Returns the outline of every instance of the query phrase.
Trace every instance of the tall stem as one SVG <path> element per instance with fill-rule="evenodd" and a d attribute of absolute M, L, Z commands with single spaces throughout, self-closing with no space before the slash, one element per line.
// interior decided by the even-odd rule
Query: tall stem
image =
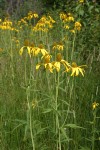
<path fill-rule="evenodd" d="M 93 115 L 94 119 L 93 117 L 93 123 L 92 130 L 93 134 L 92 139 L 92 150 L 94 150 L 95 146 L 95 130 L 96 118 L 96 110 L 94 110 Z"/>
<path fill-rule="evenodd" d="M 72 51 L 71 56 L 71 60 L 72 62 L 74 52 L 75 44 L 76 34 L 74 34 L 74 37 L 72 45 Z"/>
<path fill-rule="evenodd" d="M 57 73 L 57 77 L 56 88 L 56 96 L 55 100 L 56 106 L 56 134 L 58 141 L 57 139 L 57 150 L 59 149 L 60 150 L 61 150 L 61 143 L 60 130 L 59 120 L 58 111 L 58 97 L 59 83 L 59 73 Z"/>
<path fill-rule="evenodd" d="M 35 150 L 35 146 L 33 133 L 32 126 L 32 116 L 31 112 L 30 99 L 29 101 L 30 97 L 30 87 L 28 86 L 26 91 L 27 97 L 28 111 L 29 109 L 28 113 L 29 111 L 29 124 L 31 137 L 33 150 Z"/>

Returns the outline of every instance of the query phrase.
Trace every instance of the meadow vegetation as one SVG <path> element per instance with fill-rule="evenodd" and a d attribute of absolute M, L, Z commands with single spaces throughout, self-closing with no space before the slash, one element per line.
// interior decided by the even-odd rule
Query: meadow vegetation
<path fill-rule="evenodd" d="M 43 15 L 39 15 L 38 13 L 31 10 L 25 15 L 16 18 L 7 14 L 5 17 L 0 15 L 0 69 L 1 86 L 0 115 L 0 149 L 3 150 L 99 150 L 100 134 L 100 97 L 99 93 L 100 63 L 100 6 L 99 4 L 88 1 L 79 0 L 72 3 L 72 5 L 68 5 L 57 8 L 53 7 L 53 9 L 46 10 Z"/>

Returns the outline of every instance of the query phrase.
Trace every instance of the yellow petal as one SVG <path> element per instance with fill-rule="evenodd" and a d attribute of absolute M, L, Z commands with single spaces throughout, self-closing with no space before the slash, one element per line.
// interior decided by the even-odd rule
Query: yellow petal
<path fill-rule="evenodd" d="M 79 69 L 79 70 L 82 75 L 83 76 L 84 76 L 83 72 L 84 70 L 80 68 Z"/>
<path fill-rule="evenodd" d="M 66 66 L 66 70 L 63 72 L 69 72 L 71 68 L 70 68 Z"/>
<path fill-rule="evenodd" d="M 54 66 L 54 67 L 57 71 L 58 73 L 60 70 L 60 62 L 55 62 L 53 66 Z"/>
<path fill-rule="evenodd" d="M 32 50 L 33 52 L 33 56 L 37 56 L 39 54 L 40 50 L 40 48 L 36 47 L 35 46 Z"/>
<path fill-rule="evenodd" d="M 71 76 L 75 76 L 74 75 L 76 71 L 73 67 L 72 69 L 72 73 Z"/>
<path fill-rule="evenodd" d="M 49 63 L 46 65 L 46 69 L 48 69 L 52 74 L 53 72 L 53 68 L 51 67 L 53 67 L 51 63 Z"/>
<path fill-rule="evenodd" d="M 25 46 L 24 46 L 20 49 L 19 54 L 22 55 L 23 53 L 23 51 Z"/>
<path fill-rule="evenodd" d="M 38 70 L 39 69 L 41 65 L 39 64 L 36 65 L 36 70 Z"/>
<path fill-rule="evenodd" d="M 31 50 L 29 46 L 27 48 L 29 56 L 31 57 Z"/>
<path fill-rule="evenodd" d="M 62 59 L 61 62 L 62 64 L 63 62 L 63 65 L 70 67 L 70 64 L 66 61 Z"/>
<path fill-rule="evenodd" d="M 41 52 L 44 57 L 47 53 L 48 55 L 48 53 L 45 49 L 41 49 Z"/>
<path fill-rule="evenodd" d="M 78 68 L 75 68 L 76 74 L 77 77 L 79 75 L 79 71 Z"/>

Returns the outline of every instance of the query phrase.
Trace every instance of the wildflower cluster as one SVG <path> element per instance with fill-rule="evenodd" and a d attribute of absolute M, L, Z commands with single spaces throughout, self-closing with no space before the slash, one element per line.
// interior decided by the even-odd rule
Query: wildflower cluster
<path fill-rule="evenodd" d="M 47 16 L 43 16 L 37 23 L 35 27 L 33 27 L 33 31 L 38 32 L 36 31 L 41 31 L 46 32 L 50 29 L 53 28 L 53 24 L 56 22 L 51 18 L 53 17 L 49 16 L 45 17 Z"/>
<path fill-rule="evenodd" d="M 77 66 L 77 65 L 74 61 L 71 65 L 67 60 L 63 59 L 63 53 L 65 46 L 63 42 L 63 40 L 59 42 L 54 42 L 51 46 L 53 47 L 49 48 L 53 51 L 51 51 L 44 48 L 47 47 L 42 44 L 36 44 L 38 42 L 33 43 L 26 39 L 24 42 L 23 46 L 20 49 L 19 53 L 21 56 L 26 52 L 29 56 L 30 58 L 38 56 L 42 56 L 40 57 L 42 58 L 38 59 L 38 63 L 36 66 L 36 70 L 37 70 L 42 66 L 46 69 L 53 73 L 54 69 L 55 70 L 58 72 L 61 70 L 63 70 L 63 72 L 71 72 L 71 76 L 77 76 L 81 73 L 82 76 L 84 76 L 85 69 L 84 71 L 84 69 L 85 65 L 81 66 Z M 24 30 L 26 25 L 30 30 L 35 31 L 33 32 L 41 31 L 45 32 L 49 31 L 49 29 L 53 28 L 55 21 L 51 16 L 42 16 L 41 18 L 33 28 L 33 26 L 30 21 L 31 20 L 39 17 L 37 13 L 30 11 L 27 15 L 27 16 L 21 19 L 16 23 L 18 30 L 17 29 L 13 27 L 13 22 L 6 18 L 2 23 L 2 20 L 0 20 L 0 28 L 3 30 L 7 30 L 5 29 L 11 30 L 15 30 L 19 32 L 21 32 L 22 27 Z M 70 31 L 74 33 L 76 30 L 80 30 L 81 28 L 81 23 L 79 22 L 75 22 L 75 20 L 72 14 L 70 13 L 67 14 L 62 12 L 60 15 L 60 19 L 62 20 L 65 29 L 70 29 Z M 14 37 L 12 40 L 15 42 L 17 47 L 18 47 L 20 42 L 18 38 Z M 74 24 L 74 28 L 72 30 L 70 27 L 70 23 L 72 23 Z M 40 60 L 42 61 L 39 61 Z"/>
<path fill-rule="evenodd" d="M 51 61 L 50 63 L 50 60 L 53 56 L 49 54 L 44 55 L 42 58 L 43 62 L 41 63 L 40 61 L 36 66 L 37 71 L 40 67 L 40 66 L 44 66 L 45 68 L 46 69 L 50 71 L 52 74 L 55 69 L 57 72 L 60 72 L 61 68 L 61 65 L 64 69 L 64 72 L 68 72 L 66 73 L 71 72 L 72 72 L 71 75 L 72 76 L 77 76 L 81 73 L 82 76 L 84 76 L 84 71 L 85 73 L 84 67 L 86 67 L 86 65 L 78 66 L 77 65 L 77 64 L 73 62 L 71 66 L 70 63 L 67 63 L 69 62 L 63 59 L 62 58 L 62 54 L 61 53 L 57 53 L 56 58 L 56 60 L 55 61 Z"/>
<path fill-rule="evenodd" d="M 41 44 L 37 46 L 34 45 L 36 44 L 31 43 L 27 40 L 25 40 L 24 45 L 24 46 L 20 49 L 19 54 L 22 55 L 25 49 L 30 57 L 34 56 L 34 57 L 38 55 L 38 54 L 42 54 L 38 56 L 41 56 L 41 58 L 37 60 L 41 60 L 36 66 L 36 70 L 38 70 L 41 66 L 45 68 L 45 69 L 50 71 L 52 74 L 55 69 L 58 73 L 59 71 L 64 69 L 63 73 L 64 72 L 72 72 L 71 75 L 72 76 L 78 76 L 81 72 L 81 74 L 83 77 L 85 72 L 84 67 L 86 67 L 86 65 L 78 66 L 77 65 L 74 61 L 72 64 L 72 65 L 66 60 L 63 59 L 63 57 L 62 53 L 58 53 L 57 50 L 61 51 L 63 50 L 63 46 L 65 46 L 61 43 L 55 43 L 55 45 L 53 45 L 53 50 L 57 51 L 56 52 L 53 56 L 53 54 L 51 55 L 49 51 L 47 49 L 46 50 L 42 44 Z"/>
<path fill-rule="evenodd" d="M 27 20 L 25 20 L 24 18 L 18 21 L 18 27 L 19 25 L 21 29 L 23 26 L 28 26 Z"/>
<path fill-rule="evenodd" d="M 31 43 L 27 40 L 25 40 L 24 46 L 20 49 L 19 54 L 22 55 L 25 49 L 26 51 L 27 49 L 27 53 L 28 53 L 30 57 L 35 56 L 37 56 L 40 52 L 43 56 L 46 55 L 48 53 L 47 50 L 44 49 L 43 45 L 35 46 L 35 44 L 33 43 Z"/>
<path fill-rule="evenodd" d="M 60 12 L 60 18 L 63 22 L 67 22 L 74 21 L 74 18 L 71 13 L 65 14 L 67 13 L 62 12 L 61 14 Z"/>
<path fill-rule="evenodd" d="M 3 22 L 0 18 L 0 29 L 5 30 L 9 30 L 13 31 L 13 30 L 17 31 L 17 29 L 13 27 L 13 24 L 11 20 L 7 18 L 5 18 Z"/>
<path fill-rule="evenodd" d="M 52 48 L 52 50 L 62 50 L 62 52 L 64 48 L 64 44 L 61 42 L 56 43 L 58 42 L 54 42 Z"/>
<path fill-rule="evenodd" d="M 39 17 L 37 13 L 35 12 L 29 11 L 29 13 L 27 14 L 28 15 L 18 21 L 18 24 L 19 26 L 24 25 L 28 26 L 28 21 L 33 20 L 31 19 L 35 19 Z"/>
<path fill-rule="evenodd" d="M 35 12 L 29 11 L 28 16 L 24 18 L 28 19 L 26 20 L 31 20 L 33 18 L 38 18 L 39 17 L 37 13 Z"/>
<path fill-rule="evenodd" d="M 78 31 L 76 30 L 80 31 L 82 26 L 80 22 L 76 21 L 75 23 L 75 19 L 71 13 L 67 13 L 69 14 L 63 12 L 61 13 L 60 14 L 60 18 L 63 24 L 64 29 L 69 30 L 73 33 L 75 33 L 75 31 Z"/>

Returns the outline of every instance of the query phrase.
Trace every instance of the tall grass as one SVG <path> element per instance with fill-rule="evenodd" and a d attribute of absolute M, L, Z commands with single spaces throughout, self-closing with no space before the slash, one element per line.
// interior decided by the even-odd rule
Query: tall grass
<path fill-rule="evenodd" d="M 18 26 L 13 21 L 14 30 L 8 30 L 0 29 L 0 36 L 1 58 L 0 56 L 1 64 L 1 89 L 0 112 L 0 146 L 1 150 L 69 150 L 99 150 L 99 139 L 100 141 L 99 132 L 99 106 L 97 106 L 99 102 L 99 58 L 100 60 L 99 46 L 87 47 L 89 41 L 85 41 L 85 26 L 81 30 L 74 33 L 64 29 L 63 24 L 59 17 L 55 15 L 55 20 L 54 27 L 47 32 L 42 31 L 34 32 L 32 29 L 35 22 L 29 20 L 26 24 Z M 53 70 L 53 73 L 50 72 L 49 68 L 45 69 L 43 65 L 36 71 L 36 65 L 43 60 L 41 60 L 41 53 L 37 56 L 29 56 L 27 48 L 32 44 L 38 47 L 42 45 L 44 49 L 45 49 L 52 55 L 51 59 L 55 60 L 58 52 L 62 53 L 62 59 L 66 60 L 70 63 L 75 62 L 80 65 L 85 64 L 88 66 L 85 70 L 84 78 L 80 75 L 76 77 L 77 76 L 71 76 L 71 72 L 64 72 L 64 67 L 62 64 L 59 73 L 57 70 Z M 65 46 L 63 51 L 52 50 L 55 41 Z M 20 49 L 24 46 L 23 53 L 20 57 Z M 84 52 L 85 46 L 89 51 L 88 55 Z M 71 29 L 73 28 L 73 24 L 70 23 Z M 93 109 L 93 103 L 96 102 L 96 103 Z M 77 21 L 77 18 L 74 19 Z"/>

